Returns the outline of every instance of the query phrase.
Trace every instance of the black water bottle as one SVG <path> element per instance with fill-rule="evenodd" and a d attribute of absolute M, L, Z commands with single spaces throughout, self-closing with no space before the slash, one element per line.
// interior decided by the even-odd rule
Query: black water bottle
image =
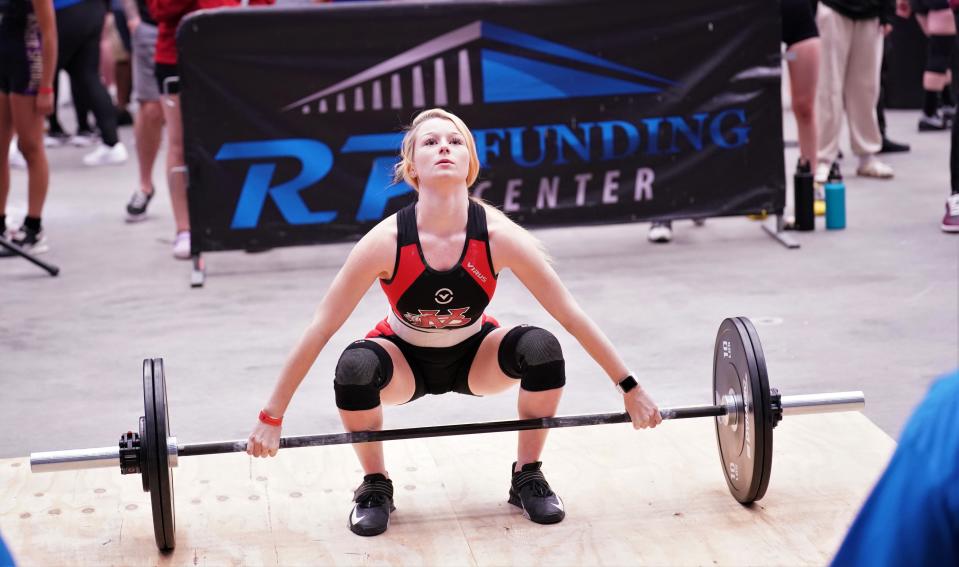
<path fill-rule="evenodd" d="M 795 229 L 802 231 L 811 231 L 815 229 L 814 199 L 814 180 L 810 161 L 799 158 L 794 176 L 794 195 Z"/>

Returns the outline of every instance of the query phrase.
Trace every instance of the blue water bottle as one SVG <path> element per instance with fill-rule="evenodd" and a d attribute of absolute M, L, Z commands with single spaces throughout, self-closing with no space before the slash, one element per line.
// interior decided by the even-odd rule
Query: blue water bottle
<path fill-rule="evenodd" d="M 843 182 L 838 163 L 833 163 L 826 183 L 824 187 L 826 209 L 825 220 L 827 229 L 844 229 L 846 225 L 845 190 L 845 186 Z"/>

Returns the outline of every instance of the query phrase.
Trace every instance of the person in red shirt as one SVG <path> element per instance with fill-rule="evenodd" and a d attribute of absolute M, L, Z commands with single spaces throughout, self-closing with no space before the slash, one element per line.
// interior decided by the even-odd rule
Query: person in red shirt
<path fill-rule="evenodd" d="M 238 0 L 148 0 L 149 11 L 157 23 L 158 34 L 155 55 L 155 75 L 161 94 L 164 119 L 167 126 L 168 145 L 166 166 L 176 229 L 173 251 L 174 258 L 187 259 L 191 258 L 190 227 L 187 196 L 187 174 L 185 163 L 182 122 L 179 95 L 178 55 L 175 40 L 175 34 L 181 20 L 190 13 L 204 9 L 240 6 Z M 276 0 L 253 0 L 250 5 L 272 5 Z"/>

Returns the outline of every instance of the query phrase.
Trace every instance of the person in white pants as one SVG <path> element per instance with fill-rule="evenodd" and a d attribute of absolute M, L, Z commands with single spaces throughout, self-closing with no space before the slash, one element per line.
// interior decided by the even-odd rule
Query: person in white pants
<path fill-rule="evenodd" d="M 893 14 L 894 6 L 892 0 L 885 0 L 879 3 L 868 0 L 821 0 L 816 18 L 821 40 L 820 72 L 817 93 L 817 105 L 818 147 L 815 180 L 818 185 L 826 182 L 831 164 L 838 158 L 841 123 L 844 112 L 847 118 L 852 152 L 858 157 L 857 175 L 885 179 L 893 177 L 893 169 L 875 157 L 883 145 L 876 110 L 879 93 L 883 37 L 892 27 L 884 21 Z"/>

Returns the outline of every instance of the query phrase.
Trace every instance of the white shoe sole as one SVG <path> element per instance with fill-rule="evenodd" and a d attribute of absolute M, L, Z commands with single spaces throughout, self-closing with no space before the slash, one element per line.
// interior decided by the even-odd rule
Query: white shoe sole
<path fill-rule="evenodd" d="M 49 251 L 49 246 L 44 243 L 41 243 L 32 247 L 26 248 L 21 247 L 21 250 L 26 253 L 34 256 L 38 255 L 43 254 Z M 15 253 L 11 252 L 4 247 L 0 247 L 0 251 L 1 250 L 5 252 L 10 252 L 10 256 L 4 256 L 6 257 L 19 256 Z"/>

